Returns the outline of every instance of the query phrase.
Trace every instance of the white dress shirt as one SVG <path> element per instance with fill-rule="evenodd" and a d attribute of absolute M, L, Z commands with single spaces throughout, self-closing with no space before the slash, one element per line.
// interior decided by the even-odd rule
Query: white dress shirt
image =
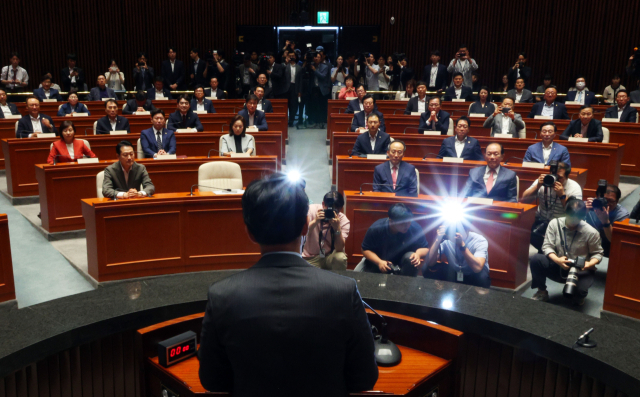
<path fill-rule="evenodd" d="M 426 101 L 427 97 L 425 95 L 425 98 L 421 100 L 422 99 L 418 98 L 418 112 L 423 113 L 426 111 Z"/>
<path fill-rule="evenodd" d="M 71 76 L 72 71 L 73 73 L 73 68 L 69 68 L 69 74 L 71 83 L 75 83 L 76 81 L 76 76 Z"/>
<path fill-rule="evenodd" d="M 50 97 L 50 90 L 43 90 L 46 98 L 49 99 Z"/>
<path fill-rule="evenodd" d="M 547 105 L 545 101 L 542 111 L 541 115 L 544 116 L 549 116 L 553 117 L 555 102 L 551 103 L 551 105 Z"/>
<path fill-rule="evenodd" d="M 372 137 L 369 133 L 371 147 L 372 151 L 376 148 L 375 147 L 377 133 Z"/>
<path fill-rule="evenodd" d="M 576 94 L 576 102 L 577 102 L 582 105 L 584 105 L 585 97 L 586 96 L 584 90 L 580 91 L 579 90 Z"/>
<path fill-rule="evenodd" d="M 170 59 L 170 63 L 172 72 L 174 72 L 175 62 L 175 60 L 171 61 Z"/>
<path fill-rule="evenodd" d="M 623 113 L 626 106 L 622 108 L 618 108 L 618 119 L 619 121 Z M 4 112 L 4 107 L 3 110 Z M 6 112 L 5 113 L 6 115 Z"/>
<path fill-rule="evenodd" d="M 459 88 L 454 88 L 455 90 L 456 99 L 460 99 L 461 93 L 461 87 Z"/>
<path fill-rule="evenodd" d="M 466 137 L 465 139 L 461 141 L 456 137 L 455 140 L 455 147 L 456 153 L 458 158 L 460 158 L 465 146 L 466 141 Z"/>
<path fill-rule="evenodd" d="M 514 102 L 518 103 L 520 102 L 523 94 L 523 92 L 518 92 L 516 89 L 516 101 Z"/>
<path fill-rule="evenodd" d="M 290 67 L 291 83 L 295 83 L 295 74 L 296 72 L 295 65 L 291 64 L 288 66 Z"/>
<path fill-rule="evenodd" d="M 30 116 L 30 120 L 32 124 L 33 130 L 33 132 L 44 132 L 42 131 L 41 120 L 41 116 L 39 115 L 38 114 L 37 118 L 32 118 L 34 117 Z M 31 135 L 32 134 L 28 135 L 31 136 Z"/>
<path fill-rule="evenodd" d="M 544 163 L 547 164 L 548 161 L 552 150 L 553 148 L 553 141 L 549 146 L 548 148 L 544 146 L 544 142 L 542 146 L 542 147 Z"/>
<path fill-rule="evenodd" d="M 509 117 L 503 114 L 502 117 L 502 126 L 501 124 L 502 129 L 502 133 L 505 134 L 509 133 L 510 119 Z"/>
<path fill-rule="evenodd" d="M 11 110 L 8 103 L 6 104 L 8 105 L 4 106 L 0 105 L 0 108 L 2 112 L 3 112 L 5 116 L 10 116 L 12 115 Z"/>
<path fill-rule="evenodd" d="M 165 99 L 165 97 L 163 91 L 160 91 L 156 90 L 155 97 L 156 100 L 161 100 Z"/>
<path fill-rule="evenodd" d="M 263 110 L 262 101 L 261 99 L 260 101 L 258 101 L 256 108 L 261 111 Z"/>
<path fill-rule="evenodd" d="M 432 64 L 431 68 L 430 75 L 429 87 L 434 87 L 436 84 L 437 75 L 439 63 L 438 63 L 435 65 Z"/>
<path fill-rule="evenodd" d="M 75 154 L 74 150 L 73 143 L 69 144 L 66 144 L 67 149 L 69 154 L 70 159 L 73 160 L 75 159 Z"/>
<path fill-rule="evenodd" d="M 491 169 L 489 166 L 486 166 L 484 177 L 483 177 L 485 184 L 486 185 L 488 181 Z M 497 180 L 498 175 L 501 168 L 501 166 L 499 166 L 494 170 L 494 187 Z"/>
<path fill-rule="evenodd" d="M 197 101 L 196 106 L 196 110 L 199 111 L 205 111 L 204 105 L 204 101 L 201 102 Z"/>
<path fill-rule="evenodd" d="M 109 117 L 109 121 L 111 125 L 111 130 L 114 131 L 116 130 L 117 118 L 117 117 L 113 120 L 112 121 Z"/>
<path fill-rule="evenodd" d="M 1 80 L 8 80 L 12 81 L 15 79 L 19 83 L 21 82 L 28 83 L 28 75 L 25 69 L 19 66 L 14 70 L 11 65 L 3 67 L 1 74 Z M 9 83 L 6 87 L 11 89 L 18 87 L 18 84 Z"/>

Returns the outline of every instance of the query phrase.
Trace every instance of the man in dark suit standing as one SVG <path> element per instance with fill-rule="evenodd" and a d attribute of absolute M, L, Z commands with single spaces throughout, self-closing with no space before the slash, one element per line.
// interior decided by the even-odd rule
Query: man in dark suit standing
<path fill-rule="evenodd" d="M 330 72 L 330 66 L 325 60 L 324 48 L 321 45 L 316 48 L 317 53 L 311 66 L 313 72 L 310 94 L 310 101 L 309 106 L 311 111 L 310 118 L 311 119 L 310 128 L 318 127 L 319 128 L 324 128 L 327 117 L 327 108 L 332 86 Z"/>
<path fill-rule="evenodd" d="M 431 59 L 431 65 L 425 66 L 422 77 L 422 80 L 428 84 L 428 91 L 432 92 L 436 91 L 440 92 L 446 89 L 448 77 L 447 67 L 439 63 L 441 56 L 439 50 L 431 51 L 430 61 Z"/>
<path fill-rule="evenodd" d="M 503 160 L 504 154 L 504 149 L 500 143 L 490 143 L 485 150 L 485 158 L 487 165 L 474 168 L 469 171 L 469 177 L 460 197 L 475 197 L 492 199 L 497 201 L 514 202 L 518 202 L 517 191 L 517 178 L 515 172 L 506 168 L 501 167 L 499 163 Z"/>
<path fill-rule="evenodd" d="M 130 134 L 130 127 L 128 119 L 118 115 L 118 105 L 115 99 L 110 99 L 105 102 L 105 108 L 106 116 L 101 118 L 97 121 L 95 134 L 108 134 L 112 131 L 126 131 Z"/>
<path fill-rule="evenodd" d="M 209 289 L 198 354 L 200 364 L 199 377 L 204 388 L 213 392 L 230 392 L 235 397 L 256 396 L 344 396 L 351 392 L 371 390 L 378 376 L 371 330 L 356 283 L 353 279 L 322 270 L 309 264 L 300 255 L 302 236 L 307 234 L 308 198 L 300 182 L 291 182 L 280 172 L 250 183 L 242 197 L 243 217 L 250 239 L 259 245 L 262 257 L 253 267 L 215 283 Z"/>
<path fill-rule="evenodd" d="M 176 154 L 176 140 L 174 130 L 165 129 L 165 115 L 163 109 L 156 109 L 151 114 L 151 119 L 153 127 L 142 131 L 140 136 L 142 148 L 145 156 L 145 158 L 156 158 L 157 155 L 172 154 Z"/>
<path fill-rule="evenodd" d="M 579 119 L 571 121 L 563 133 L 561 134 L 560 139 L 567 140 L 571 137 L 582 138 L 588 138 L 588 142 L 602 142 L 603 139 L 602 122 L 593 118 L 593 108 L 585 105 L 580 108 L 579 115 Z"/>
<path fill-rule="evenodd" d="M 401 140 L 396 140 L 389 145 L 387 153 L 389 160 L 375 167 L 374 171 L 373 188 L 373 192 L 392 192 L 399 196 L 418 196 L 418 191 L 416 170 L 413 165 L 402 161 L 406 149 L 406 145 Z"/>
<path fill-rule="evenodd" d="M 518 54 L 518 59 L 514 66 L 510 69 L 507 75 L 508 79 L 508 86 L 509 90 L 514 89 L 518 78 L 522 78 L 524 81 L 524 86 L 527 90 L 531 91 L 530 83 L 531 71 L 531 67 L 526 66 L 527 59 L 525 51 Z"/>
<path fill-rule="evenodd" d="M 352 150 L 352 155 L 359 156 L 357 155 L 376 154 L 384 154 L 387 152 L 390 142 L 390 136 L 379 129 L 380 125 L 380 121 L 378 115 L 374 113 L 371 113 L 367 120 L 368 131 L 359 135 Z"/>
<path fill-rule="evenodd" d="M 483 160 L 482 150 L 477 139 L 468 136 L 470 129 L 470 121 L 465 115 L 455 120 L 454 135 L 443 140 L 437 158 L 451 157 L 462 158 L 465 160 L 474 160 L 479 161 Z"/>
<path fill-rule="evenodd" d="M 621 122 L 629 122 L 633 123 L 637 122 L 638 113 L 636 108 L 629 106 L 629 98 L 628 94 L 626 90 L 620 90 L 616 95 L 616 100 L 617 106 L 614 106 L 607 109 L 605 114 L 605 118 L 617 118 Z"/>
<path fill-rule="evenodd" d="M 68 92 L 71 88 L 75 88 L 79 91 L 83 91 L 86 80 L 84 71 L 76 66 L 77 60 L 76 54 L 71 53 L 67 55 L 67 62 L 68 66 L 64 68 L 60 71 L 61 82 L 63 90 Z"/>
<path fill-rule="evenodd" d="M 145 91 L 152 87 L 155 75 L 153 68 L 148 66 L 146 57 L 146 53 L 140 52 L 138 55 L 138 61 L 135 66 L 136 66 L 133 70 L 133 78 L 135 85 L 135 89 L 138 91 Z"/>
<path fill-rule="evenodd" d="M 199 57 L 199 48 L 192 48 L 190 54 L 192 61 L 189 66 L 189 77 L 190 75 L 189 87 L 193 88 L 199 85 L 206 86 L 207 77 L 207 66 L 204 60 Z"/>
<path fill-rule="evenodd" d="M 40 102 L 37 97 L 32 95 L 27 97 L 26 104 L 28 114 L 19 119 L 16 134 L 16 138 L 34 138 L 41 133 L 58 133 L 50 116 L 46 115 L 40 113 Z"/>
<path fill-rule="evenodd" d="M 289 127 L 293 126 L 296 114 L 298 113 L 298 108 L 302 95 L 302 68 L 296 61 L 296 57 L 295 53 L 289 53 L 286 67 L 288 70 L 288 74 L 290 77 L 290 81 L 288 97 L 289 117 Z"/>
<path fill-rule="evenodd" d="M 281 63 L 275 61 L 275 57 L 271 55 L 268 62 L 272 63 L 272 69 L 270 75 L 270 79 L 271 79 L 274 98 L 279 99 L 287 99 L 288 97 L 291 77 L 290 74 L 290 69 Z"/>
<path fill-rule="evenodd" d="M 135 162 L 135 154 L 132 143 L 125 141 L 121 141 L 116 147 L 116 152 L 119 160 L 105 169 L 102 189 L 102 193 L 105 198 L 111 198 L 126 199 L 150 196 L 155 192 L 155 188 L 148 174 L 145 166 Z M 142 185 L 142 190 L 138 190 Z"/>
<path fill-rule="evenodd" d="M 557 92 L 557 88 L 554 86 L 549 86 L 545 91 L 544 100 L 534 104 L 527 118 L 535 118 L 536 115 L 549 116 L 555 119 L 570 119 L 564 104 L 556 102 Z"/>
<path fill-rule="evenodd" d="M 187 88 L 184 78 L 185 71 L 184 70 L 184 65 L 182 61 L 176 59 L 176 52 L 174 48 L 168 48 L 168 60 L 164 60 L 161 65 L 161 73 L 164 80 L 165 88 L 172 90 L 186 90 Z"/>
<path fill-rule="evenodd" d="M 419 131 L 422 134 L 426 130 L 440 131 L 441 135 L 447 135 L 450 121 L 450 115 L 441 109 L 441 101 L 439 97 L 434 97 L 429 100 L 429 107 L 427 111 L 421 114 L 420 118 Z"/>

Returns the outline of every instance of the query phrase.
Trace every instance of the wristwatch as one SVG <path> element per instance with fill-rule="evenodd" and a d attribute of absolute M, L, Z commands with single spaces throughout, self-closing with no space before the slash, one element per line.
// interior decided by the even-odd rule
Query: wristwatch
<path fill-rule="evenodd" d="M 561 200 L 565 200 L 567 196 L 566 195 L 565 193 L 564 195 L 563 195 L 559 197 Z"/>
<path fill-rule="evenodd" d="M 334 234 L 340 235 L 341 234 L 341 230 L 334 230 Z"/>

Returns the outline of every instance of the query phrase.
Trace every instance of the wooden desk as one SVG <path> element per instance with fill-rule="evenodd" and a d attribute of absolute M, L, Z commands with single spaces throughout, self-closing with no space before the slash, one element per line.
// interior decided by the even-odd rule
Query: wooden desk
<path fill-rule="evenodd" d="M 3 151 L 8 161 L 6 173 L 8 193 L 12 196 L 19 197 L 39 195 L 34 165 L 45 163 L 49 153 L 51 143 L 59 138 L 23 139 L 14 138 L 1 140 Z M 219 137 L 225 133 L 180 133 L 176 135 L 177 154 L 191 156 L 206 156 L 210 149 L 219 149 Z M 101 160 L 116 160 L 117 156 L 115 150 L 116 144 L 122 140 L 129 140 L 137 151 L 138 135 L 132 133 L 127 135 L 102 135 L 82 137 L 90 143 L 91 149 Z M 282 158 L 282 134 L 278 132 L 260 132 L 252 134 L 256 141 L 257 155 L 276 156 L 278 160 L 278 169 L 280 169 Z M 212 157 L 219 154 L 215 152 L 210 153 Z"/>
<path fill-rule="evenodd" d="M 466 161 L 460 164 L 452 163 L 445 163 L 440 159 L 425 159 L 404 157 L 404 161 L 415 166 L 420 174 L 420 194 L 443 196 L 457 196 L 458 192 L 461 192 L 467 180 L 470 169 L 487 164 L 485 162 L 477 161 Z M 341 156 L 336 156 L 336 187 L 338 191 L 353 190 L 359 190 L 362 183 L 372 183 L 375 165 L 382 164 L 383 160 L 368 160 L 364 158 Z M 542 173 L 548 173 L 548 168 L 543 170 L 524 167 L 520 164 L 509 164 L 508 168 L 516 172 L 519 179 L 519 189 L 520 197 Z M 587 170 L 572 168 L 570 178 L 584 188 L 587 178 Z M 364 186 L 363 191 L 372 191 L 372 186 Z"/>
<path fill-rule="evenodd" d="M 530 230 L 533 223 L 537 207 L 533 205 L 501 202 L 495 202 L 490 207 L 471 204 L 465 206 L 466 219 L 470 220 L 471 228 L 484 236 L 489 242 L 489 262 L 491 282 L 492 286 L 514 289 L 526 281 L 528 265 Z M 410 207 L 418 222 L 424 228 L 429 243 L 434 241 L 437 228 L 441 223 L 440 216 L 440 204 L 453 199 L 444 197 L 421 195 L 417 198 L 397 197 L 392 193 L 377 193 L 367 192 L 361 195 L 356 191 L 345 191 L 345 214 L 351 223 L 350 233 L 346 241 L 346 250 L 350 268 L 358 264 L 362 258 L 361 244 L 368 229 L 376 220 L 387 217 L 387 212 L 390 206 L 396 203 L 403 203 Z"/>
<path fill-rule="evenodd" d="M 461 365 L 460 346 L 464 340 L 464 334 L 456 330 L 415 318 L 383 311 L 378 312 L 384 316 L 388 324 L 389 336 L 398 346 L 402 354 L 402 361 L 396 367 L 379 367 L 379 377 L 372 391 L 365 391 L 351 395 L 377 395 L 430 396 L 431 389 L 438 387 L 438 396 L 453 396 L 455 388 L 456 368 Z M 167 368 L 159 366 L 157 355 L 157 343 L 172 336 L 191 330 L 200 337 L 204 312 L 183 317 L 138 330 L 136 336 L 136 344 L 144 359 L 142 374 L 143 392 L 150 396 L 162 397 L 161 384 L 182 395 L 192 397 L 207 394 L 198 376 L 199 361 L 195 356 Z M 380 326 L 380 318 L 368 312 L 369 320 L 373 325 Z M 230 395 L 225 392 L 215 394 Z"/>
<path fill-rule="evenodd" d="M 58 165 L 39 164 L 35 166 L 40 199 L 42 227 L 49 232 L 58 232 L 85 229 L 85 222 L 82 214 L 81 199 L 97 197 L 96 175 L 115 161 L 102 161 L 92 164 L 62 163 Z M 157 161 L 152 159 L 137 160 L 146 167 L 156 189 L 156 194 L 163 193 L 183 192 L 198 182 L 198 170 L 201 165 L 209 162 L 230 161 L 240 165 L 243 176 L 243 186 L 247 185 L 252 181 L 277 171 L 277 158 L 273 156 L 256 156 L 248 158 L 231 158 L 215 156 L 211 158 L 201 157 L 191 157 L 183 159 Z"/>
<path fill-rule="evenodd" d="M 6 214 L 0 214 L 0 302 L 2 302 L 15 299 L 15 289 L 12 265 L 12 261 L 10 239 L 8 225 L 8 219 Z"/>
<path fill-rule="evenodd" d="M 640 226 L 628 219 L 621 222 L 614 222 L 613 227 L 612 238 L 603 305 L 604 310 L 635 318 L 640 320 L 640 290 L 637 285 L 640 277 Z"/>
<path fill-rule="evenodd" d="M 605 179 L 610 183 L 619 184 L 620 168 L 624 146 L 623 144 L 584 143 L 563 141 L 563 145 L 567 147 L 571 155 L 571 161 L 572 167 L 588 170 L 587 181 L 583 193 L 588 197 L 594 197 L 598 179 Z M 431 136 L 407 134 L 400 135 L 392 134 L 395 139 L 403 140 L 407 147 L 405 156 L 422 158 L 426 156 L 433 159 L 439 151 L 442 141 L 447 136 Z M 506 139 L 483 137 L 477 137 L 483 151 L 490 142 L 499 142 L 503 144 L 505 151 L 504 161 L 515 164 L 523 161 L 515 158 L 523 158 L 528 147 L 539 141 L 527 139 Z M 331 145 L 331 156 L 333 160 L 333 175 L 336 174 L 335 154 L 345 155 L 352 149 L 358 133 L 333 133 Z"/>

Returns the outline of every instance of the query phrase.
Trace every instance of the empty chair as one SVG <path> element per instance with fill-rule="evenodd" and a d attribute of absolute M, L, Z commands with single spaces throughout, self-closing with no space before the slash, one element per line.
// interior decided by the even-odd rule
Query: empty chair
<path fill-rule="evenodd" d="M 104 171 L 102 171 L 98 173 L 96 177 L 96 181 L 97 197 L 100 198 L 104 198 L 102 192 L 104 177 Z"/>
<path fill-rule="evenodd" d="M 605 127 L 602 127 L 603 137 L 602 143 L 609 143 L 610 133 L 609 129 Z"/>
<path fill-rule="evenodd" d="M 415 169 L 416 177 L 417 195 L 421 194 L 420 193 L 420 177 L 418 169 L 417 168 Z"/>
<path fill-rule="evenodd" d="M 216 161 L 200 165 L 198 172 L 198 185 L 208 186 L 209 188 L 200 186 L 199 191 L 213 191 L 221 189 L 243 189 L 242 174 L 240 166 L 236 163 L 224 161 Z"/>
<path fill-rule="evenodd" d="M 138 139 L 137 142 L 137 155 L 136 153 L 137 159 L 144 159 L 145 157 L 144 152 L 142 148 L 141 141 L 141 139 Z"/>

